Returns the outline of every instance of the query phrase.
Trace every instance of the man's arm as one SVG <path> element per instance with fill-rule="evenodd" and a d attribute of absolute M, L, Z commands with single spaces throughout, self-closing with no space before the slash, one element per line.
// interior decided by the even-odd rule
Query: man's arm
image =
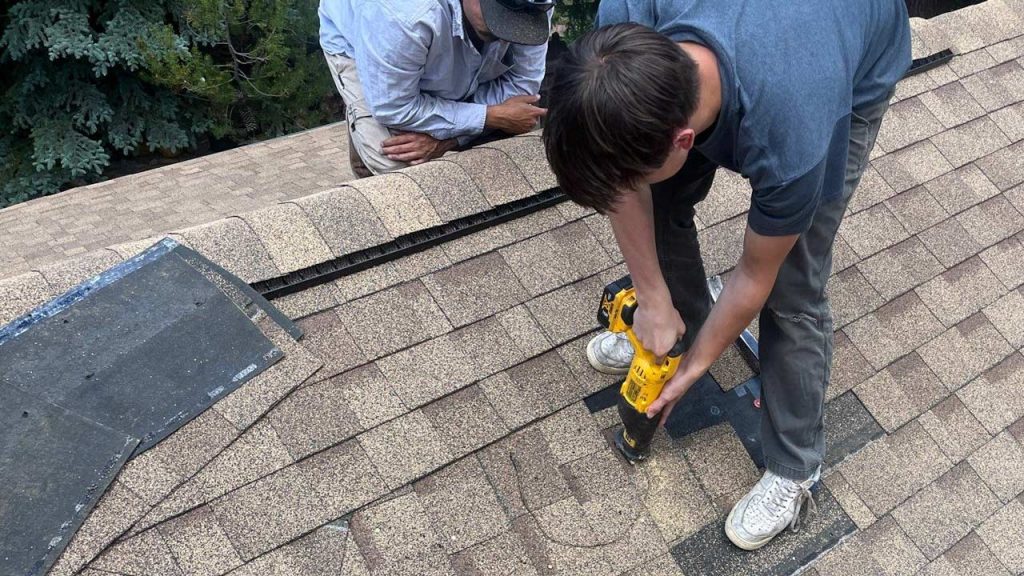
<path fill-rule="evenodd" d="M 480 85 L 473 95 L 472 100 L 477 103 L 489 105 L 500 104 L 513 97 L 528 95 L 538 95 L 545 71 L 547 44 L 531 46 L 513 44 L 508 48 L 513 61 L 512 67 L 499 77 Z"/>

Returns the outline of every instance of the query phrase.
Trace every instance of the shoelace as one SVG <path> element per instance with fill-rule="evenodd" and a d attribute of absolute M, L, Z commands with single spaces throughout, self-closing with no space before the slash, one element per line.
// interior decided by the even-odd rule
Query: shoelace
<path fill-rule="evenodd" d="M 779 517 L 786 511 L 788 502 L 796 501 L 796 509 L 793 517 L 789 524 L 789 528 L 795 532 L 799 532 L 802 513 L 805 504 L 808 504 L 807 509 L 816 514 L 817 510 L 816 505 L 809 488 L 794 482 L 787 482 L 777 476 L 762 498 L 761 507 L 770 515 L 758 514 L 769 525 L 775 525 Z"/>

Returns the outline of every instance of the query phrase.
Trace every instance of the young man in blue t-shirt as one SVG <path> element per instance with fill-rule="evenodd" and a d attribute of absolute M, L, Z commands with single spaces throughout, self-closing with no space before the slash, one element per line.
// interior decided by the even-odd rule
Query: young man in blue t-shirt
<path fill-rule="evenodd" d="M 548 158 L 562 188 L 573 200 L 607 214 L 632 277 L 640 305 L 633 326 L 645 348 L 663 356 L 681 335 L 690 347 L 678 371 L 647 414 L 665 419 L 677 401 L 759 313 L 763 395 L 762 439 L 767 469 L 762 479 L 732 510 L 724 527 L 731 541 L 745 550 L 760 548 L 797 519 L 819 475 L 824 453 L 824 400 L 830 372 L 833 326 L 825 290 L 832 263 L 832 247 L 842 216 L 863 172 L 894 87 L 910 66 L 910 29 L 904 0 L 601 0 L 597 29 L 579 40 L 562 61 L 552 87 L 544 139 Z M 694 205 L 707 195 L 718 165 L 738 172 L 751 182 L 752 194 L 741 259 L 717 303 L 712 310 L 694 224 Z M 588 356 L 598 371 L 624 373 L 634 352 L 626 339 L 606 332 L 589 343 Z"/>

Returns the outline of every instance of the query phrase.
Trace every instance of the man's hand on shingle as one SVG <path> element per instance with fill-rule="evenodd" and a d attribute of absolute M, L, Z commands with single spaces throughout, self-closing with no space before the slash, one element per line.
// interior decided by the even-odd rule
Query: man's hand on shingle
<path fill-rule="evenodd" d="M 510 98 L 501 104 L 488 106 L 486 116 L 485 127 L 498 130 L 510 134 L 523 134 L 536 128 L 541 117 L 545 115 L 547 110 L 534 105 L 539 101 L 540 97 L 536 95 L 524 95 Z"/>

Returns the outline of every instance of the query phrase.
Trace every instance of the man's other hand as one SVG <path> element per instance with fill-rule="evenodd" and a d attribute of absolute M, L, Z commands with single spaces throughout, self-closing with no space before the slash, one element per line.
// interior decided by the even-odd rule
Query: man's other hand
<path fill-rule="evenodd" d="M 411 165 L 416 165 L 441 156 L 446 152 L 455 148 L 456 144 L 456 139 L 442 140 L 436 139 L 427 134 L 410 132 L 403 132 L 385 140 L 382 144 L 382 153 L 392 160 L 396 161 L 405 162 Z"/>
<path fill-rule="evenodd" d="M 523 95 L 510 98 L 501 104 L 489 106 L 487 110 L 485 124 L 487 128 L 496 129 L 509 134 L 523 134 L 536 128 L 540 118 L 546 114 L 547 110 L 536 106 L 541 96 L 535 95 Z"/>

